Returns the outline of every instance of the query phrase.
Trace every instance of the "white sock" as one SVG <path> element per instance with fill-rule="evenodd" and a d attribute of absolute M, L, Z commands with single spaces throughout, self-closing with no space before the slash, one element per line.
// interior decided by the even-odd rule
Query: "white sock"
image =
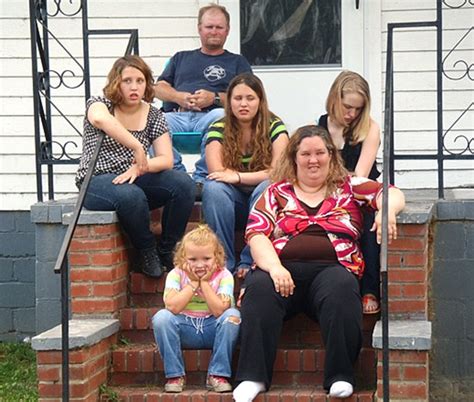
<path fill-rule="evenodd" d="M 263 382 L 247 381 L 243 381 L 234 389 L 233 394 L 233 399 L 237 402 L 249 402 L 253 401 L 256 396 L 261 392 L 265 390 L 265 386 Z"/>
<path fill-rule="evenodd" d="M 329 394 L 331 397 L 342 398 L 346 398 L 352 395 L 353 391 L 353 387 L 350 383 L 343 381 L 336 381 L 331 385 L 330 389 Z"/>

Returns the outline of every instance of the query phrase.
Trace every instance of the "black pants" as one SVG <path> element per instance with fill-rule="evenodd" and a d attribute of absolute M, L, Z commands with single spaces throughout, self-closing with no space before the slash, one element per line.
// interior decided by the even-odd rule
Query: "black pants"
<path fill-rule="evenodd" d="M 309 262 L 287 262 L 283 265 L 290 271 L 296 286 L 293 296 L 285 298 L 275 291 L 273 282 L 269 274 L 259 269 L 249 272 L 246 279 L 246 290 L 242 301 L 241 314 L 242 318 L 241 329 L 241 342 L 236 381 L 241 382 L 247 380 L 265 383 L 266 389 L 270 387 L 278 343 L 284 319 L 299 312 L 304 312 L 313 319 L 319 322 L 326 351 L 323 387 L 328 390 L 334 381 L 346 381 L 354 385 L 354 371 L 353 366 L 358 356 L 362 342 L 362 307 L 357 277 L 340 265 L 322 265 Z"/>
<path fill-rule="evenodd" d="M 361 294 L 364 295 L 369 293 L 372 294 L 378 298 L 380 298 L 380 246 L 376 240 L 376 232 L 371 232 L 370 229 L 374 222 L 374 211 L 364 208 L 362 209 L 364 222 L 362 235 L 360 241 L 361 249 L 365 263 L 365 270 L 360 282 L 361 290 Z"/>

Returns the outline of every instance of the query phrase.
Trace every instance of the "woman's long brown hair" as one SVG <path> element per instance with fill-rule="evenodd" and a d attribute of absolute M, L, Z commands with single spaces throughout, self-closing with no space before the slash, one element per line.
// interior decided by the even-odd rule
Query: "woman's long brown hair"
<path fill-rule="evenodd" d="M 244 84 L 253 90 L 259 99 L 259 105 L 258 110 L 252 122 L 252 129 L 253 133 L 249 147 L 252 153 L 252 157 L 248 166 L 248 171 L 257 171 L 271 168 L 272 156 L 272 144 L 269 136 L 270 120 L 273 115 L 269 110 L 266 96 L 263 85 L 260 79 L 251 73 L 244 73 L 235 77 L 230 83 L 227 92 L 227 98 L 224 121 L 225 121 L 223 144 L 223 163 L 225 167 L 239 171 L 243 171 L 241 146 L 242 132 L 241 127 L 238 120 L 232 112 L 231 105 L 231 101 L 234 88 L 240 84 Z"/>

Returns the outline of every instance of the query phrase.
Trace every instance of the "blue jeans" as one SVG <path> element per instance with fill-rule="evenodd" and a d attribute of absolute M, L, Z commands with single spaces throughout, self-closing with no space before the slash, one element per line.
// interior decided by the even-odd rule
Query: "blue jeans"
<path fill-rule="evenodd" d="M 203 182 L 207 173 L 207 167 L 205 163 L 204 153 L 205 147 L 205 135 L 210 124 L 224 116 L 224 108 L 217 108 L 207 112 L 194 112 L 190 111 L 184 112 L 169 112 L 164 115 L 166 119 L 171 135 L 176 132 L 198 132 L 202 133 L 203 138 L 201 142 L 201 158 L 196 162 L 195 169 L 195 173 L 196 177 L 204 177 L 199 181 Z M 185 171 L 185 167 L 182 163 L 182 158 L 178 151 L 173 147 L 174 166 L 173 169 Z"/>
<path fill-rule="evenodd" d="M 117 174 L 104 174 L 92 177 L 83 205 L 90 210 L 99 210 L 116 211 L 121 225 L 129 237 L 132 244 L 136 249 L 145 249 L 157 246 L 154 234 L 150 230 L 150 210 L 164 206 L 162 217 L 162 233 L 158 246 L 160 253 L 170 253 L 183 235 L 194 204 L 195 194 L 195 185 L 186 173 L 172 170 L 166 170 L 158 173 L 147 173 L 137 178 L 133 184 L 126 183 L 117 185 L 112 183 Z"/>
<path fill-rule="evenodd" d="M 208 369 L 208 375 L 213 375 L 225 377 L 231 377 L 232 372 L 231 367 L 232 356 L 239 334 L 240 324 L 228 319 L 232 316 L 240 320 L 240 312 L 234 308 L 228 308 L 220 317 L 194 318 L 180 314 L 174 314 L 165 309 L 158 311 L 152 318 L 153 329 L 156 341 L 163 361 L 166 379 L 185 375 L 185 368 L 182 353 L 182 348 L 193 349 L 213 349 Z"/>
<path fill-rule="evenodd" d="M 228 270 L 233 272 L 240 266 L 251 266 L 253 262 L 250 252 L 249 245 L 245 246 L 240 255 L 240 261 L 236 267 L 236 262 L 234 246 L 235 236 L 235 230 L 240 229 L 245 229 L 250 209 L 269 184 L 268 179 L 262 182 L 249 194 L 240 190 L 238 186 L 212 180 L 207 180 L 204 184 L 202 198 L 202 208 L 205 221 L 216 233 L 224 247 L 226 255 L 226 265 Z"/>

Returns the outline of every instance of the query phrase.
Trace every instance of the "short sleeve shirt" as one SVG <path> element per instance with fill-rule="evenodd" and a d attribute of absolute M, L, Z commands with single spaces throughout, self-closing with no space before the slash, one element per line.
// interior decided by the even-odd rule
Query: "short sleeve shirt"
<path fill-rule="evenodd" d="M 133 151 L 121 144 L 110 136 L 106 135 L 105 136 L 93 175 L 97 175 L 110 173 L 121 174 L 127 170 L 131 165 L 133 161 Z M 86 111 L 84 121 L 83 150 L 75 181 L 77 186 L 80 187 L 87 172 L 87 169 L 95 148 L 99 135 L 103 131 L 93 126 L 89 121 L 87 117 L 87 112 L 90 106 L 96 102 L 101 102 L 106 105 L 111 114 L 113 114 L 113 107 L 112 103 L 109 99 L 102 97 L 91 97 L 86 104 Z M 151 104 L 147 119 L 146 125 L 143 130 L 129 131 L 142 145 L 146 153 L 153 141 L 169 130 L 163 113 Z"/>
<path fill-rule="evenodd" d="M 209 127 L 207 135 L 206 145 L 214 141 L 218 141 L 221 143 L 223 142 L 224 134 L 224 130 L 225 124 L 223 118 L 211 124 Z M 274 116 L 270 121 L 269 133 L 270 139 L 272 143 L 278 139 L 282 135 L 288 135 L 287 129 L 282 121 L 278 117 Z M 250 162 L 252 158 L 252 154 L 246 154 L 248 155 L 243 155 L 241 160 L 244 167 L 247 167 Z"/>
<path fill-rule="evenodd" d="M 231 301 L 231 305 L 234 306 L 234 298 L 233 294 L 234 286 L 234 280 L 232 274 L 227 269 L 223 268 L 214 272 L 209 281 L 211 287 L 217 295 L 224 295 L 229 297 Z M 192 317 L 207 317 L 212 315 L 204 298 L 202 295 L 202 291 L 199 289 L 193 296 L 191 300 L 182 312 L 182 314 Z M 191 282 L 187 274 L 183 269 L 175 268 L 168 273 L 165 284 L 164 301 L 171 290 L 181 291 L 185 286 Z"/>
<path fill-rule="evenodd" d="M 197 89 L 202 89 L 214 92 L 225 92 L 231 80 L 239 74 L 252 71 L 248 62 L 243 56 L 229 52 L 225 50 L 222 54 L 213 56 L 202 53 L 200 49 L 188 51 L 182 51 L 175 54 L 170 60 L 163 72 L 158 78 L 158 81 L 167 81 L 175 90 L 180 91 L 194 93 Z M 168 112 L 178 109 L 180 105 L 170 102 L 163 102 L 163 111 Z M 212 105 L 205 112 L 218 106 Z"/>

